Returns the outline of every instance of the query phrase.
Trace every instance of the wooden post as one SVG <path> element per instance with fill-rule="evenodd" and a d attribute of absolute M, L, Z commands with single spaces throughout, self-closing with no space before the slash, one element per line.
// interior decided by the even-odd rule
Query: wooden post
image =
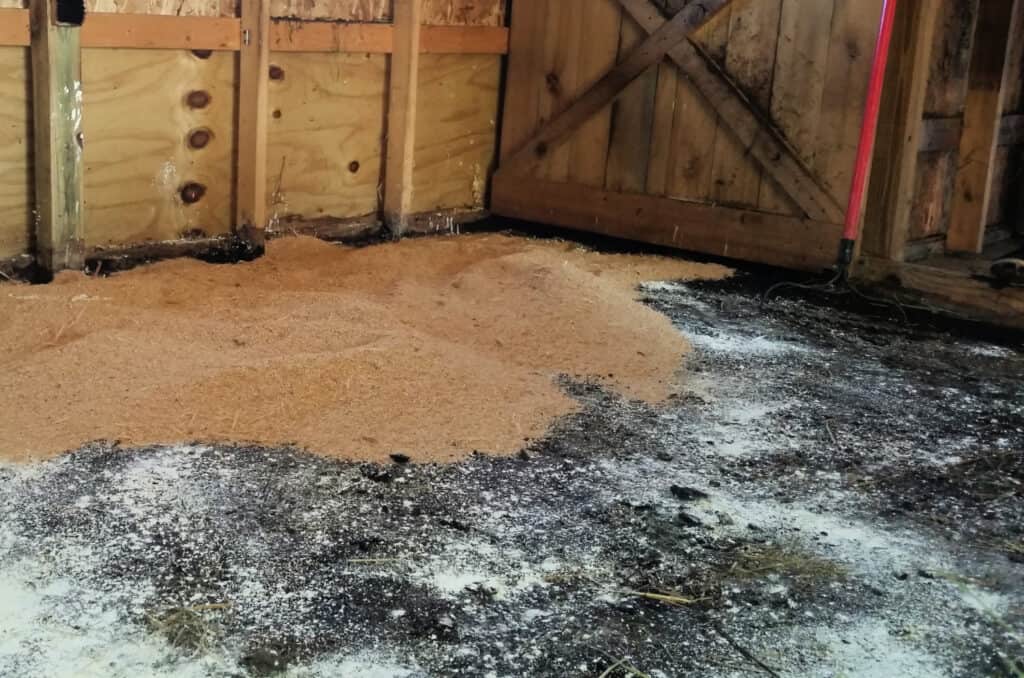
<path fill-rule="evenodd" d="M 31 0 L 31 55 L 32 63 L 35 161 L 35 247 L 38 264 L 51 274 L 63 269 L 80 269 L 84 263 L 84 220 L 82 206 L 83 171 L 82 160 L 82 97 L 80 43 L 80 24 L 58 24 L 54 0 Z"/>
<path fill-rule="evenodd" d="M 961 137 L 950 224 L 946 244 L 947 252 L 981 253 L 987 216 L 993 193 L 993 172 L 1004 100 L 1004 70 L 1009 42 L 1010 26 L 1016 23 L 1014 13 L 1022 11 L 1023 0 L 980 0 L 968 79 L 968 90 L 965 102 L 963 131 Z"/>
<path fill-rule="evenodd" d="M 257 249 L 263 246 L 267 221 L 267 139 L 268 135 L 270 16 L 269 0 L 242 0 L 241 7 L 242 42 L 239 61 L 238 146 L 236 228 L 239 234 Z"/>
<path fill-rule="evenodd" d="M 421 0 L 394 0 L 394 31 L 393 51 L 390 60 L 386 163 L 383 202 L 384 221 L 394 236 L 401 236 L 407 227 L 412 204 L 416 117 L 421 24 Z"/>
<path fill-rule="evenodd" d="M 915 188 L 919 155 L 922 149 L 924 126 L 922 121 L 939 13 L 944 0 L 906 0 L 899 5 L 883 99 L 877 140 L 874 153 L 874 168 L 869 186 L 862 251 L 866 254 L 894 261 L 903 261 Z"/>

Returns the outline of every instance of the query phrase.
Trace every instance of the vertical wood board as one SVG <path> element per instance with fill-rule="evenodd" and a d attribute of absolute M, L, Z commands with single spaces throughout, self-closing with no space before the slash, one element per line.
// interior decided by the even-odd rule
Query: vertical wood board
<path fill-rule="evenodd" d="M 29 53 L 27 48 L 11 47 L 0 47 L 0 259 L 28 252 L 30 243 L 29 232 L 32 225 L 32 183 L 31 90 Z"/>

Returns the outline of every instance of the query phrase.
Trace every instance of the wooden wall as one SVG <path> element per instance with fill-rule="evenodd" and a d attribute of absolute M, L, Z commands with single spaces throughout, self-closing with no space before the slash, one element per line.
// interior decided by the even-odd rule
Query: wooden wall
<path fill-rule="evenodd" d="M 186 50 L 88 48 L 83 50 L 85 202 L 87 246 L 98 247 L 224 234 L 232 228 L 238 55 L 233 52 L 194 53 Z M 271 52 L 268 164 L 268 198 L 272 228 L 287 230 L 297 221 L 373 219 L 379 210 L 388 74 L 387 54 L 309 52 Z M 423 54 L 421 60 L 413 209 L 419 213 L 483 209 L 487 177 L 494 163 L 501 56 L 496 54 Z M 0 259 L 29 251 L 31 223 L 30 91 L 28 49 L 0 46 Z M 274 0 L 271 15 L 301 19 L 372 22 L 390 22 L 390 0 Z M 205 16 L 236 16 L 238 0 L 87 0 L 91 12 Z M 498 26 L 504 24 L 504 0 L 424 0 L 424 24 Z M 182 199 L 182 188 L 191 184 L 201 187 L 201 197 L 192 204 Z M 21 7 L 20 0 L 0 0 L 0 7 Z"/>
<path fill-rule="evenodd" d="M 735 0 L 690 37 L 737 85 L 762 120 L 770 121 L 838 203 L 845 203 L 849 189 L 870 64 L 881 9 L 881 0 Z M 805 214 L 774 181 L 775 173 L 763 171 L 726 121 L 675 64 L 666 59 L 633 82 L 617 100 L 593 117 L 540 163 L 533 176 L 547 181 L 569 183 L 619 193 L 638 193 L 743 210 L 747 214 L 777 214 L 801 218 Z M 503 156 L 522 146 L 534 132 L 594 84 L 595 80 L 648 36 L 615 0 L 534 0 L 526 11 L 513 6 L 509 88 L 502 144 Z M 685 0 L 657 0 L 668 16 L 691 4 Z M 820 255 L 804 261 L 817 265 Z"/>
<path fill-rule="evenodd" d="M 942 250 L 950 224 L 957 169 L 966 160 L 960 157 L 959 143 L 967 94 L 970 65 L 975 46 L 975 32 L 980 0 L 948 0 L 939 4 L 939 15 L 930 57 L 929 73 L 924 103 L 922 144 L 912 187 L 912 204 L 909 221 L 906 227 L 907 253 L 908 258 L 920 258 Z M 1018 132 L 998 147 L 993 170 L 993 197 L 984 219 L 989 239 L 1004 237 L 1015 232 L 1024 232 L 1024 202 L 1019 198 L 1024 191 L 1024 134 Z M 1002 109 L 1004 125 L 1008 125 L 1015 120 L 1018 128 L 1024 129 L 1024 88 L 1024 12 L 1017 12 L 1017 25 L 1011 27 L 1004 82 L 1006 89 Z"/>

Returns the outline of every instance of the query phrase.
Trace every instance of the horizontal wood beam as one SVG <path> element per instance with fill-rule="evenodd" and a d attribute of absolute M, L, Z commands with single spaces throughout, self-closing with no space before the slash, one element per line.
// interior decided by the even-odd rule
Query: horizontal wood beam
<path fill-rule="evenodd" d="M 182 49 L 239 51 L 241 46 L 241 26 L 238 18 L 104 13 L 91 13 L 82 27 L 82 48 Z M 292 52 L 391 53 L 393 46 L 393 25 L 378 23 L 354 23 L 290 20 L 274 20 L 271 26 L 271 50 Z M 420 53 L 441 54 L 507 54 L 509 45 L 508 28 L 483 26 L 423 26 Z M 29 11 L 21 9 L 0 9 L 0 46 L 30 46 Z"/>
<path fill-rule="evenodd" d="M 293 52 L 356 52 L 388 54 L 392 52 L 394 27 L 390 24 L 357 23 L 313 22 L 294 20 L 274 20 L 271 30 L 271 50 Z M 420 52 L 439 54 L 504 54 L 508 52 L 509 36 L 508 29 L 503 27 L 449 26 L 422 26 Z"/>
<path fill-rule="evenodd" d="M 894 262 L 878 258 L 864 257 L 854 268 L 854 277 L 866 281 L 895 286 L 918 293 L 924 299 L 938 306 L 976 319 L 1024 329 L 1024 289 L 1012 287 L 998 289 L 979 279 L 968 269 L 956 270 L 935 267 L 924 264 Z"/>
<path fill-rule="evenodd" d="M 240 20 L 229 17 L 171 16 L 162 15 L 90 13 L 82 27 L 82 48 L 180 49 L 238 51 L 240 47 Z"/>
<path fill-rule="evenodd" d="M 819 270 L 833 264 L 842 229 L 840 225 L 747 210 L 714 206 L 642 194 L 620 193 L 579 185 L 554 182 L 516 175 L 500 170 L 493 179 L 491 210 L 498 215 L 714 255 L 804 270 Z"/>
<path fill-rule="evenodd" d="M 963 126 L 962 118 L 938 118 L 926 119 L 922 121 L 922 143 L 918 152 L 948 152 L 958 148 Z M 1001 122 L 997 140 L 997 145 L 1001 147 L 1008 147 L 1024 144 L 1024 114 L 1011 114 L 1003 117 Z"/>

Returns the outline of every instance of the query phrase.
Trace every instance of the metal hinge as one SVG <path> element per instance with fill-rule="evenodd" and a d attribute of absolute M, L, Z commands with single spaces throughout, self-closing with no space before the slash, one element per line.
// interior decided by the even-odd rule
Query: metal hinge
<path fill-rule="evenodd" d="M 242 33 L 242 39 L 243 45 L 248 46 L 250 43 L 250 29 L 244 29 Z"/>

